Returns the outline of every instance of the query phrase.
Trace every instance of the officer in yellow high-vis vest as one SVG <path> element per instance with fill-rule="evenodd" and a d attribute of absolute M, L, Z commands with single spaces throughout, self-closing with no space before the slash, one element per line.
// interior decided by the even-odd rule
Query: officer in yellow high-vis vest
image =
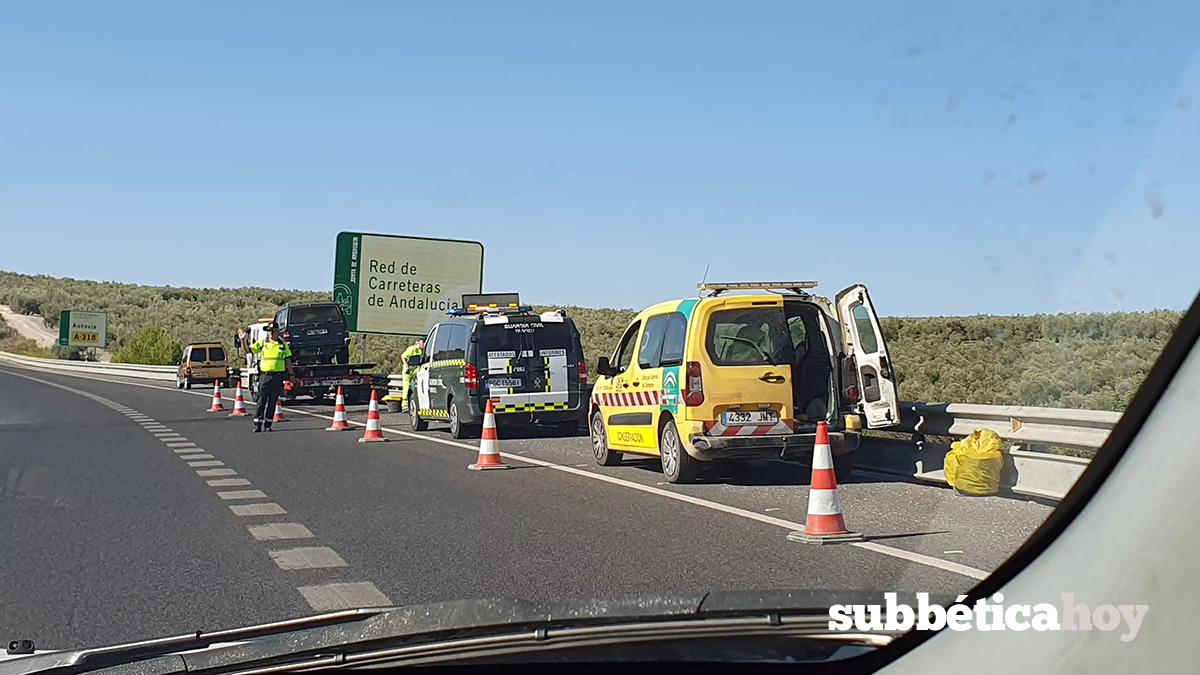
<path fill-rule="evenodd" d="M 249 351 L 259 355 L 258 368 L 259 390 L 257 396 L 257 404 L 254 420 L 254 433 L 264 430 L 270 432 L 275 407 L 279 397 L 283 390 L 284 382 L 291 378 L 293 372 L 290 346 L 277 335 L 277 326 L 272 322 L 263 329 L 270 339 L 257 341 L 248 347 Z M 239 341 L 245 337 L 244 331 L 238 330 Z"/>

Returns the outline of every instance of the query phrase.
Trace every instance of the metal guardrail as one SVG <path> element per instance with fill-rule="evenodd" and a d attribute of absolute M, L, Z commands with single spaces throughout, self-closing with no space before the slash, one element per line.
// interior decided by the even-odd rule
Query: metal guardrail
<path fill-rule="evenodd" d="M 925 443 L 924 436 L 966 436 L 976 429 L 991 429 L 1010 444 L 1003 450 L 1004 462 L 1001 478 L 1001 490 L 1014 494 L 1060 501 L 1091 462 L 1087 459 L 1044 452 L 1047 445 L 1093 451 L 1102 446 L 1122 414 L 1114 412 L 1021 406 L 997 406 L 950 403 L 901 402 L 901 424 L 889 431 L 914 434 L 910 442 L 868 437 L 861 446 L 857 465 L 885 472 L 911 476 L 919 480 L 947 484 L 943 462 L 948 448 Z"/>
<path fill-rule="evenodd" d="M 161 366 L 137 364 L 121 364 L 50 359 L 20 355 L 0 351 L 0 362 L 49 370 L 101 374 L 142 379 L 174 381 L 177 373 L 177 366 Z"/>
<path fill-rule="evenodd" d="M 1017 406 L 999 406 L 953 403 L 901 402 L 901 424 L 894 430 L 923 435 L 966 436 L 976 429 L 986 428 L 995 431 L 1004 439 L 1023 445 L 1050 445 L 1079 449 L 1096 449 L 1102 446 L 1122 414 L 1116 412 Z"/>

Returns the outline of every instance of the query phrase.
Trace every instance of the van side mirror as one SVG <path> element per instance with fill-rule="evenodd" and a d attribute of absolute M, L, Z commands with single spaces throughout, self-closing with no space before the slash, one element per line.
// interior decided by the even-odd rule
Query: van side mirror
<path fill-rule="evenodd" d="M 613 376 L 614 374 L 610 365 L 609 358 L 606 356 L 602 356 L 598 358 L 596 369 L 597 374 L 603 376 Z"/>
<path fill-rule="evenodd" d="M 407 361 L 407 365 L 411 367 L 420 366 L 422 359 L 422 355 L 413 355 L 408 357 Z"/>

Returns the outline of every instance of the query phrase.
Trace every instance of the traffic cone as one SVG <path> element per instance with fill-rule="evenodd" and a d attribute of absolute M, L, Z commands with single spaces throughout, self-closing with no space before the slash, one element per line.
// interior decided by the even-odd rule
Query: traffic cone
<path fill-rule="evenodd" d="M 248 414 L 243 396 L 240 379 L 236 385 L 234 406 L 230 416 L 246 416 Z"/>
<path fill-rule="evenodd" d="M 277 401 L 274 412 L 274 415 L 271 421 L 272 423 L 277 422 L 282 422 L 286 421 L 283 415 L 282 396 L 276 400 Z"/>
<path fill-rule="evenodd" d="M 325 431 L 338 431 L 350 429 L 346 416 L 345 405 L 342 387 L 338 385 L 335 404 L 333 424 Z"/>
<path fill-rule="evenodd" d="M 216 412 L 224 410 L 222 400 L 219 381 L 214 381 L 214 392 L 211 407 L 205 412 Z"/>
<path fill-rule="evenodd" d="M 381 430 L 377 396 L 377 392 L 372 390 L 369 406 L 365 433 L 363 437 L 359 439 L 359 443 L 370 442 L 387 441 L 388 439 L 384 437 Z"/>
<path fill-rule="evenodd" d="M 845 524 L 838 496 L 836 477 L 826 422 L 818 422 L 812 463 L 808 510 L 805 531 L 791 531 L 787 536 L 787 540 L 820 545 L 827 544 L 863 541 L 862 533 L 850 532 Z"/>
<path fill-rule="evenodd" d="M 503 464 L 499 453 L 495 419 L 492 400 L 488 399 L 486 403 L 484 421 L 482 430 L 479 455 L 476 463 L 469 465 L 468 469 L 475 470 L 509 469 L 509 465 Z"/>

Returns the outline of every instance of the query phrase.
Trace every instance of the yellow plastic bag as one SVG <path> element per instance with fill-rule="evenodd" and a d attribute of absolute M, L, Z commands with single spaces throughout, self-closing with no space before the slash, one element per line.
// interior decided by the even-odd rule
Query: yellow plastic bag
<path fill-rule="evenodd" d="M 997 433 L 989 429 L 976 429 L 966 438 L 953 443 L 944 460 L 946 478 L 952 487 L 964 493 L 975 495 L 989 495 L 998 493 L 1003 463 L 1001 451 L 1003 441 Z"/>

